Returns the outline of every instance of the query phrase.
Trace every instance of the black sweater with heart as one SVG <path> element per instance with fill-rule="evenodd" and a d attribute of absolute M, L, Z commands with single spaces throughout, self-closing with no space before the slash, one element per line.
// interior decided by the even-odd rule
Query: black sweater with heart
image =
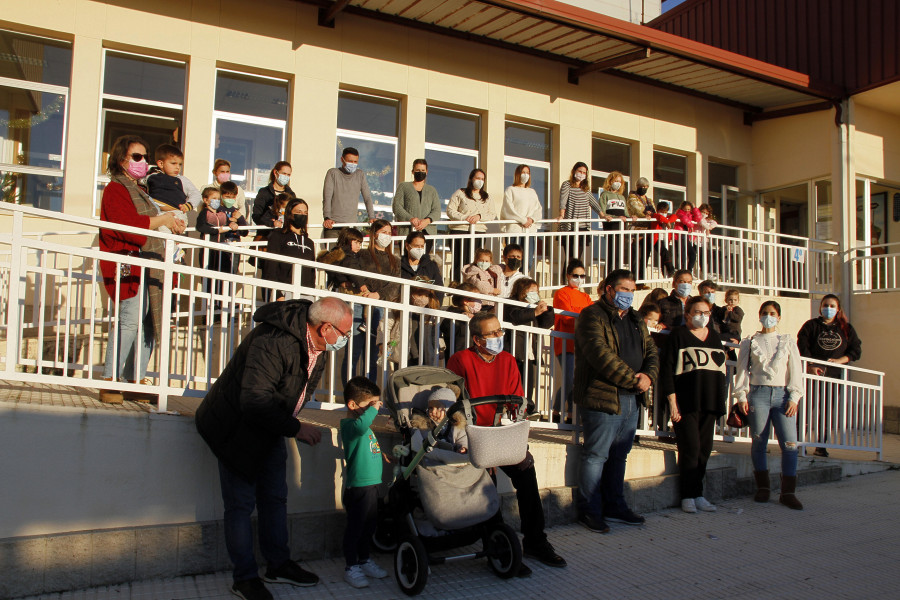
<path fill-rule="evenodd" d="M 720 416 L 725 414 L 727 388 L 725 360 L 726 354 L 719 335 L 710 328 L 706 340 L 699 340 L 687 327 L 681 326 L 672 330 L 661 353 L 658 383 L 659 389 L 659 398 L 664 402 L 670 393 L 675 393 L 677 405 L 680 413 L 705 412 Z"/>

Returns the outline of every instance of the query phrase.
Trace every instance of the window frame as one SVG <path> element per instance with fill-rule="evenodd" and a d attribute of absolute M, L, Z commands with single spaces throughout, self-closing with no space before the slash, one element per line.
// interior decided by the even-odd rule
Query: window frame
<path fill-rule="evenodd" d="M 690 201 L 695 204 L 688 194 L 688 184 L 682 185 L 673 184 L 657 181 L 653 178 L 651 185 L 654 191 L 653 197 L 654 202 L 658 202 L 657 194 L 654 192 L 658 189 L 680 192 L 685 196 L 682 202 L 686 201 Z M 685 181 L 688 181 L 689 156 L 685 154 L 679 154 L 675 152 L 653 148 L 653 167 L 651 171 L 655 176 L 656 166 L 656 153 L 666 154 L 684 159 L 685 163 Z M 672 206 L 669 212 L 674 213 L 680 207 Z"/>
<path fill-rule="evenodd" d="M 440 107 L 431 105 L 426 105 L 426 117 L 429 110 L 433 110 L 459 114 L 477 118 L 478 128 L 478 134 L 476 137 L 476 142 L 477 148 L 472 149 L 429 142 L 427 136 L 428 134 L 426 126 L 426 139 L 424 148 L 426 153 L 430 150 L 450 154 L 454 154 L 475 159 L 475 168 L 480 168 L 481 160 L 481 139 L 482 115 L 478 113 Z M 442 205 L 441 215 L 441 219 L 448 220 L 446 213 L 446 208 Z"/>
<path fill-rule="evenodd" d="M 546 197 L 542 207 L 543 214 L 542 219 L 546 220 L 551 216 L 552 192 L 553 171 L 552 162 L 553 142 L 552 127 L 532 124 L 514 120 L 507 117 L 504 121 L 504 188 L 506 187 L 505 174 L 505 165 L 510 164 L 517 165 L 522 164 L 526 165 L 530 168 L 539 168 L 547 170 L 547 182 Z M 506 126 L 510 124 L 520 126 L 546 130 L 549 134 L 549 153 L 552 160 L 546 161 L 541 161 L 534 159 L 519 157 L 512 155 L 506 153 Z"/>

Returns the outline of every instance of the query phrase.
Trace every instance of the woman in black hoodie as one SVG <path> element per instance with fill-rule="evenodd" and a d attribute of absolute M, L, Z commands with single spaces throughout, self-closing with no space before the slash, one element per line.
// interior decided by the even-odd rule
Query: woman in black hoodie
<path fill-rule="evenodd" d="M 311 261 L 315 260 L 314 244 L 307 234 L 308 206 L 303 199 L 293 199 L 288 204 L 285 210 L 284 224 L 282 228 L 272 231 L 267 242 L 267 253 L 274 254 Z M 266 260 L 263 266 L 263 278 L 270 281 L 274 281 L 285 284 L 292 284 L 294 265 L 288 262 Z M 306 266 L 301 266 L 300 285 L 309 288 L 314 288 L 316 272 L 314 268 Z M 276 293 L 276 300 L 285 300 L 285 293 L 282 289 Z"/>
<path fill-rule="evenodd" d="M 404 246 L 405 252 L 401 259 L 401 271 L 400 276 L 405 279 L 427 282 L 439 286 L 443 286 L 443 280 L 440 268 L 427 252 L 426 247 L 426 235 L 420 231 L 414 231 L 407 235 Z M 439 305 L 443 302 L 444 292 L 434 291 L 435 297 Z"/>

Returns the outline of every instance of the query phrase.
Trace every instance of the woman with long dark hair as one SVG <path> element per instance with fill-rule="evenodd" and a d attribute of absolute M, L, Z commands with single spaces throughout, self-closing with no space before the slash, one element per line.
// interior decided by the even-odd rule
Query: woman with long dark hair
<path fill-rule="evenodd" d="M 308 204 L 302 199 L 292 199 L 286 204 L 283 228 L 272 231 L 268 238 L 267 245 L 267 253 L 312 261 L 316 259 L 314 245 L 307 232 L 308 218 Z M 265 260 L 263 271 L 263 279 L 288 284 L 293 283 L 293 275 L 294 265 L 286 262 Z M 300 283 L 303 287 L 315 288 L 315 269 L 308 266 L 301 266 Z M 285 300 L 285 292 L 280 289 L 276 294 L 276 300 Z"/>
<path fill-rule="evenodd" d="M 404 279 L 421 281 L 443 287 L 443 279 L 440 267 L 430 256 L 427 251 L 427 237 L 422 231 L 414 231 L 407 235 L 404 242 L 404 253 L 401 259 L 400 276 Z M 444 293 L 435 291 L 435 296 L 439 304 L 443 301 Z"/>
<path fill-rule="evenodd" d="M 292 196 L 296 196 L 289 184 L 292 172 L 292 168 L 290 163 L 286 161 L 278 161 L 270 172 L 268 185 L 259 189 L 254 201 L 252 215 L 254 224 L 259 224 L 263 215 L 272 204 L 277 194 L 286 193 Z"/>
<path fill-rule="evenodd" d="M 589 167 L 583 162 L 576 162 L 572 169 L 569 178 L 562 182 L 559 195 L 559 211 L 558 220 L 565 219 L 578 219 L 584 221 L 578 224 L 578 232 L 590 231 L 591 225 L 588 221 L 591 217 L 592 209 L 599 214 L 599 206 L 590 189 Z M 576 234 L 561 238 L 564 260 L 575 258 L 582 259 L 585 246 L 590 244 L 590 234 Z M 574 232 L 574 223 L 560 223 L 559 232 Z"/>
<path fill-rule="evenodd" d="M 449 230 L 452 235 L 468 235 L 474 228 L 474 233 L 485 233 L 487 229 L 486 222 L 496 220 L 497 214 L 486 188 L 486 174 L 484 170 L 477 168 L 470 172 L 466 187 L 458 189 L 451 197 L 448 203 L 446 211 L 448 218 L 452 221 L 467 221 L 470 225 L 450 225 Z M 471 235 L 465 239 L 457 238 L 452 242 L 453 264 L 452 278 L 456 281 L 461 281 L 461 272 L 464 265 L 469 264 L 473 249 L 480 247 L 476 235 Z"/>

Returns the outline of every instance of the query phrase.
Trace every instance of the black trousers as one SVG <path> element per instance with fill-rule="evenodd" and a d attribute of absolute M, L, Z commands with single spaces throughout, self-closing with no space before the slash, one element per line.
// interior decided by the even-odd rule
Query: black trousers
<path fill-rule="evenodd" d="M 546 541 L 544 512 L 542 505 L 534 465 L 524 470 L 515 465 L 499 467 L 510 479 L 512 484 L 515 489 L 521 525 L 521 531 L 524 537 L 523 545 L 533 547 Z"/>
<path fill-rule="evenodd" d="M 370 541 L 375 531 L 377 523 L 377 485 L 349 488 L 344 491 L 343 502 L 347 516 L 347 524 L 343 540 L 343 550 L 347 567 L 361 564 L 367 561 L 370 555 Z"/>
<path fill-rule="evenodd" d="M 681 420 L 674 424 L 678 453 L 678 463 L 680 476 L 681 499 L 696 498 L 703 495 L 703 482 L 709 457 L 712 449 L 715 423 L 718 418 L 711 413 L 705 412 L 681 413 Z"/>

